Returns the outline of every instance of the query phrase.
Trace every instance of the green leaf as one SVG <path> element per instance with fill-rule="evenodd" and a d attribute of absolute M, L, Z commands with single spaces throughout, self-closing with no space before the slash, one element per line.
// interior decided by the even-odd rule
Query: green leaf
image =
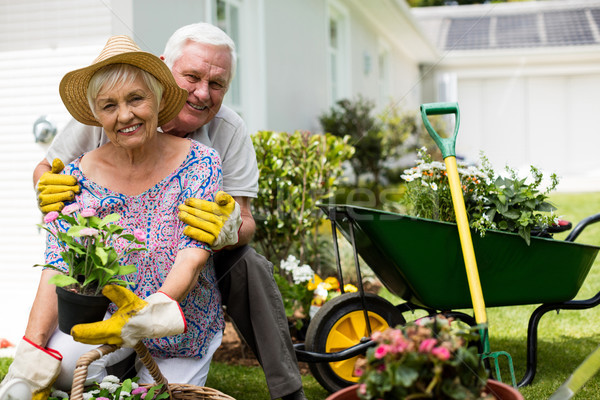
<path fill-rule="evenodd" d="M 100 247 L 96 247 L 95 252 L 98 257 L 101 261 L 102 265 L 106 265 L 108 261 L 108 255 L 104 248 Z"/>
<path fill-rule="evenodd" d="M 398 365 L 395 371 L 395 375 L 394 376 L 395 380 L 405 387 L 409 387 L 418 379 L 419 375 L 418 371 L 412 368 L 401 365 Z"/>
<path fill-rule="evenodd" d="M 135 265 L 131 264 L 130 265 L 120 266 L 117 269 L 117 274 L 120 275 L 127 275 L 133 273 L 137 271 L 137 267 Z"/>
<path fill-rule="evenodd" d="M 86 226 L 81 226 L 77 225 L 69 228 L 67 232 L 67 235 L 71 237 L 77 237 L 81 236 L 80 233 L 81 230 L 87 228 Z"/>
<path fill-rule="evenodd" d="M 113 213 L 104 217 L 99 224 L 100 227 L 104 226 L 110 223 L 118 221 L 120 219 L 120 215 L 117 213 Z"/>
<path fill-rule="evenodd" d="M 66 275 L 58 274 L 60 275 L 55 275 L 51 277 L 48 281 L 48 283 L 53 284 L 59 287 L 62 287 L 74 284 L 78 284 L 78 281 L 74 278 Z"/>

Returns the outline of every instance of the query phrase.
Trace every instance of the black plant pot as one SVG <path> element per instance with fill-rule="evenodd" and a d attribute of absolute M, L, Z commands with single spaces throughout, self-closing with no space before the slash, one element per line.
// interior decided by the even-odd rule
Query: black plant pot
<path fill-rule="evenodd" d="M 61 287 L 57 287 L 56 291 L 58 298 L 58 321 L 59 329 L 66 334 L 70 334 L 72 327 L 77 324 L 101 321 L 104 317 L 111 300 L 103 295 L 86 295 L 70 291 Z"/>

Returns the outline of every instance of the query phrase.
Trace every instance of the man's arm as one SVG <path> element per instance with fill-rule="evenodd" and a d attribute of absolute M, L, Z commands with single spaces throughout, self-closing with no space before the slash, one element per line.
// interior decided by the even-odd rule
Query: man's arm
<path fill-rule="evenodd" d="M 40 178 L 45 172 L 49 172 L 51 169 L 51 164 L 45 159 L 43 159 L 35 168 L 33 174 L 33 182 L 34 188 L 35 188 Z"/>
<path fill-rule="evenodd" d="M 233 248 L 248 244 L 251 241 L 255 231 L 256 226 L 251 211 L 250 207 L 251 203 L 251 198 L 247 197 L 234 196 L 235 201 L 240 205 L 241 217 L 243 222 L 238 235 L 239 239 L 237 244 L 231 247 Z"/>

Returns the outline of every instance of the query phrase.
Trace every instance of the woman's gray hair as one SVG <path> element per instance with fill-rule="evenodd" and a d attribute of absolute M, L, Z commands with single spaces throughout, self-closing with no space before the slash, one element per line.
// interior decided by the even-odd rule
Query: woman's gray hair
<path fill-rule="evenodd" d="M 101 89 L 110 90 L 118 84 L 131 84 L 137 77 L 140 74 L 148 87 L 156 97 L 158 106 L 160 106 L 164 89 L 162 84 L 150 73 L 135 66 L 127 64 L 111 64 L 100 69 L 92 76 L 88 85 L 86 96 L 92 113 L 96 116 L 95 107 L 95 100 Z"/>
<path fill-rule="evenodd" d="M 166 65 L 171 69 L 176 61 L 182 56 L 182 50 L 185 44 L 189 41 L 205 44 L 228 47 L 231 58 L 231 70 L 228 83 L 230 83 L 235 74 L 237 57 L 235 44 L 231 38 L 221 29 L 211 24 L 202 22 L 184 26 L 175 31 L 166 43 L 164 54 Z"/>

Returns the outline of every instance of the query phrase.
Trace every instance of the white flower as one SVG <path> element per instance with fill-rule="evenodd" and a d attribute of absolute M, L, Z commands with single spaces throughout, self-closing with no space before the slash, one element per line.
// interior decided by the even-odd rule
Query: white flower
<path fill-rule="evenodd" d="M 436 191 L 437 189 L 438 188 L 436 183 L 434 182 L 433 181 L 430 185 L 430 186 L 432 189 L 432 190 Z"/>
<path fill-rule="evenodd" d="M 127 396 L 131 396 L 130 392 L 125 391 L 121 391 L 119 395 L 119 399 L 121 399 Z"/>
<path fill-rule="evenodd" d="M 314 276 L 314 272 L 309 265 L 304 264 L 304 265 L 297 267 L 292 270 L 292 278 L 295 284 L 301 284 L 310 281 Z"/>
<path fill-rule="evenodd" d="M 132 390 L 137 389 L 139 386 L 139 384 L 135 382 L 131 382 L 131 384 Z"/>
<path fill-rule="evenodd" d="M 65 399 L 69 399 L 69 395 L 65 392 L 60 390 L 55 390 L 51 393 L 51 397 L 61 398 Z"/>
<path fill-rule="evenodd" d="M 87 393 L 83 393 L 83 400 L 89 400 L 94 398 L 94 395 L 92 393 L 86 392 Z"/>
<path fill-rule="evenodd" d="M 314 291 L 314 295 L 317 296 L 324 298 L 326 298 L 328 294 L 328 292 L 324 287 L 324 282 L 321 282 Z"/>
<path fill-rule="evenodd" d="M 120 381 L 118 377 L 113 375 L 108 375 L 103 378 L 102 382 L 119 383 Z"/>
<path fill-rule="evenodd" d="M 113 393 L 121 386 L 117 383 L 115 383 L 103 381 L 103 382 L 99 384 L 99 387 L 102 389 L 106 389 L 111 393 Z"/>
<path fill-rule="evenodd" d="M 284 271 L 288 272 L 291 271 L 299 265 L 299 261 L 295 256 L 291 255 L 289 255 L 287 259 L 280 262 L 280 268 Z"/>

